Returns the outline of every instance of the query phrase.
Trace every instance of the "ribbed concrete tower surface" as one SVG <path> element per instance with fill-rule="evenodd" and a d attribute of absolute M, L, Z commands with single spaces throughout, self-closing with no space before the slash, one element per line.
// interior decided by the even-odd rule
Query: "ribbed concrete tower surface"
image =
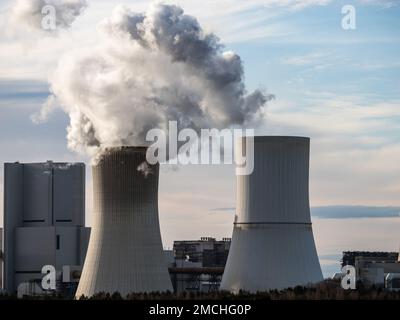
<path fill-rule="evenodd" d="M 88 296 L 101 292 L 113 293 L 118 292 L 124 295 L 134 292 L 148 292 L 173 290 L 166 263 L 164 259 L 158 216 L 158 187 L 159 165 L 150 166 L 146 161 L 146 147 L 121 147 L 107 149 L 99 161 L 93 168 L 93 215 L 94 221 L 90 240 L 85 262 L 76 297 L 83 295 Z"/>
<path fill-rule="evenodd" d="M 309 150 L 310 142 L 309 138 L 297 137 L 270 137 L 241 138 L 245 139 L 254 139 L 254 171 L 248 176 L 237 176 L 236 207 L 236 213 L 231 246 L 225 270 L 221 284 L 221 290 L 236 292 L 241 289 L 252 292 L 280 289 L 319 282 L 323 279 L 314 241 L 310 216 L 309 199 Z"/>

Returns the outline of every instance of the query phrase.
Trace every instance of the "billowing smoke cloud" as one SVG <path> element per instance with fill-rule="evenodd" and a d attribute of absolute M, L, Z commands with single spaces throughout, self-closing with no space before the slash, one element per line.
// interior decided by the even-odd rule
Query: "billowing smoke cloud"
<path fill-rule="evenodd" d="M 9 12 L 9 22 L 15 27 L 19 28 L 28 27 L 37 30 L 45 30 L 42 23 L 49 12 L 46 10 L 42 10 L 47 6 L 51 6 L 54 10 L 56 20 L 55 21 L 55 28 L 69 28 L 74 21 L 84 10 L 88 5 L 86 0 L 15 0 Z"/>
<path fill-rule="evenodd" d="M 99 31 L 104 36 L 101 46 L 67 54 L 60 62 L 51 80 L 51 89 L 61 106 L 70 116 L 71 121 L 68 130 L 69 147 L 74 150 L 91 154 L 96 153 L 99 148 L 124 145 L 144 145 L 147 131 L 153 128 L 167 129 L 169 120 L 177 120 L 179 128 L 227 128 L 233 126 L 245 126 L 262 116 L 264 105 L 273 97 L 259 90 L 249 93 L 245 90 L 243 66 L 240 56 L 230 51 L 223 51 L 223 46 L 215 35 L 205 33 L 195 18 L 185 14 L 179 6 L 158 4 L 153 6 L 145 13 L 135 13 L 124 7 L 117 7 L 110 18 L 99 25 Z"/>

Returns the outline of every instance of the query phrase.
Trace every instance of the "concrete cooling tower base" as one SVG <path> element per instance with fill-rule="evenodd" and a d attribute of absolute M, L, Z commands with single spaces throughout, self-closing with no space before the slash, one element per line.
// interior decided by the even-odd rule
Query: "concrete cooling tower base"
<path fill-rule="evenodd" d="M 322 281 L 322 276 L 316 252 L 309 249 L 314 247 L 314 242 L 311 225 L 299 224 L 286 225 L 272 224 L 255 224 L 253 225 L 235 225 L 229 259 L 234 267 L 230 268 L 225 272 L 220 289 L 236 293 L 240 290 L 252 292 L 284 289 L 300 285 L 306 285 Z M 258 249 L 254 248 L 255 244 L 262 247 Z"/>
<path fill-rule="evenodd" d="M 76 297 L 83 295 L 90 296 L 100 292 L 111 293 L 118 292 L 124 296 L 130 293 L 173 291 L 172 286 L 163 252 L 158 215 L 158 186 L 159 166 L 150 166 L 146 161 L 146 148 L 139 148 L 125 147 L 109 149 L 103 156 L 97 165 L 93 167 L 93 209 L 94 221 L 88 250 Z M 145 172 L 139 169 L 146 166 Z"/>

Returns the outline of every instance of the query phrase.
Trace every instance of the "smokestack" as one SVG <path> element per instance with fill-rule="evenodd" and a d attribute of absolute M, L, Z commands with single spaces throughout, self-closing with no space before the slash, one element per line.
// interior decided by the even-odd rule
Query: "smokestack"
<path fill-rule="evenodd" d="M 253 292 L 280 289 L 319 282 L 323 280 L 322 274 L 315 246 L 312 230 L 309 203 L 309 138 L 297 137 L 248 137 L 243 139 L 254 139 L 254 171 L 248 176 L 237 176 L 236 214 L 231 247 L 221 285 L 221 290 L 236 292 L 243 290 Z"/>
<path fill-rule="evenodd" d="M 93 212 L 94 220 L 86 259 L 76 295 L 79 299 L 81 295 L 90 296 L 99 292 L 113 293 L 118 291 L 122 296 L 134 292 L 173 291 L 163 253 L 158 214 L 158 187 L 159 165 L 151 165 L 146 162 L 146 147 L 120 147 L 107 149 L 93 169 Z M 146 173 L 140 168 L 146 167 Z"/>

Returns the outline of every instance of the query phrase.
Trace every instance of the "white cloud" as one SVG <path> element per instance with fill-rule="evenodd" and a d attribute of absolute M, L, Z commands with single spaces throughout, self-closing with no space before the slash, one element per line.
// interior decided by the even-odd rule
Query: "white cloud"
<path fill-rule="evenodd" d="M 303 9 L 310 6 L 324 6 L 330 3 L 332 1 L 330 0 L 266 0 L 264 5 L 268 7 L 286 7 L 290 9 L 295 10 Z"/>
<path fill-rule="evenodd" d="M 329 68 L 338 68 L 341 66 L 348 68 L 351 66 L 356 65 L 356 63 L 352 63 L 349 58 L 342 54 L 339 54 L 333 51 L 313 51 L 302 55 L 298 55 L 286 56 L 282 58 L 280 62 L 285 65 L 293 67 L 300 67 L 305 69 L 303 70 L 321 71 L 325 70 Z"/>
<path fill-rule="evenodd" d="M 317 93 L 308 99 L 302 96 L 302 103 L 308 106 L 298 106 L 298 102 L 292 101 L 283 102 L 278 99 L 270 103 L 265 128 L 260 133 L 292 135 L 303 135 L 311 137 L 311 197 L 313 205 L 350 204 L 379 205 L 400 205 L 398 194 L 400 193 L 400 172 L 398 164 L 400 160 L 400 141 L 397 137 L 400 130 L 400 122 L 395 119 L 400 119 L 400 101 L 391 101 L 376 103 L 369 103 L 358 97 L 342 97 L 329 93 Z"/>
<path fill-rule="evenodd" d="M 327 53 L 319 52 L 314 52 L 303 55 L 287 57 L 282 59 L 282 63 L 285 64 L 293 66 L 307 66 L 320 64 L 324 62 L 329 59 L 332 55 L 331 55 Z"/>
<path fill-rule="evenodd" d="M 87 4 L 86 0 L 14 0 L 7 12 L 7 18 L 9 25 L 22 32 L 28 32 L 27 27 L 31 30 L 46 31 L 42 26 L 44 19 L 44 17 L 50 13 L 44 9 L 48 8 L 53 8 L 55 21 L 54 22 L 56 30 L 59 28 L 65 29 L 70 27 L 75 20 L 86 8 L 88 4 Z"/>
<path fill-rule="evenodd" d="M 391 8 L 400 5 L 400 1 L 398 0 L 358 0 L 361 4 L 368 5 L 376 5 L 380 6 L 384 8 Z"/>

